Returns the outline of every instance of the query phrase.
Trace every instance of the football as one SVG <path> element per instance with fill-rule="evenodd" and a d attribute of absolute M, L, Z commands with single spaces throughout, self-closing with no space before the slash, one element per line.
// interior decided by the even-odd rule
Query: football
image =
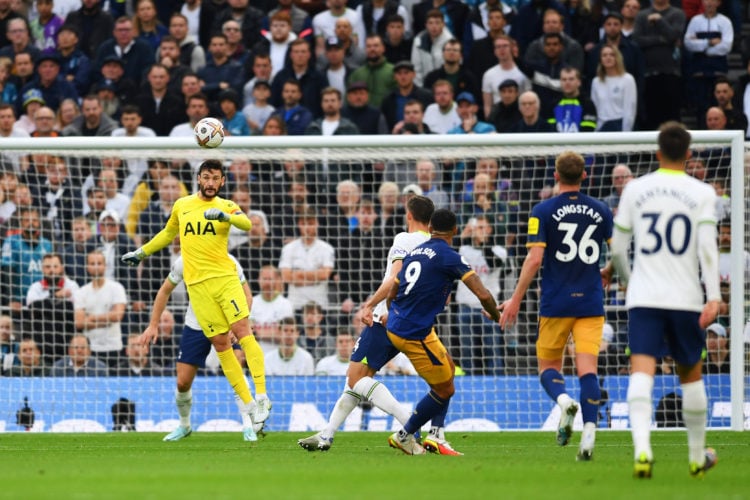
<path fill-rule="evenodd" d="M 209 117 L 200 120 L 194 127 L 194 132 L 197 144 L 204 148 L 215 148 L 221 145 L 225 135 L 222 123 L 217 119 Z"/>

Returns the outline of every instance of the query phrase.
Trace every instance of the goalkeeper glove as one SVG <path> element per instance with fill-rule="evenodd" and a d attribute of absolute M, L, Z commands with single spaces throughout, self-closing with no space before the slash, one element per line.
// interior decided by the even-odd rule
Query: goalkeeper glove
<path fill-rule="evenodd" d="M 208 220 L 218 220 L 222 222 L 230 222 L 230 216 L 219 209 L 215 208 L 211 208 L 204 212 L 204 217 Z"/>
<path fill-rule="evenodd" d="M 121 258 L 122 262 L 131 266 L 137 266 L 146 256 L 146 255 L 142 248 L 140 248 L 132 252 L 125 253 Z"/>

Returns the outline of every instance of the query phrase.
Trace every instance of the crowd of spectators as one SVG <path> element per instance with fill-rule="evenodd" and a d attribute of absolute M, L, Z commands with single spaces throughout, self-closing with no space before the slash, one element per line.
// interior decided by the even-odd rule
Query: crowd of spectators
<path fill-rule="evenodd" d="M 652 130 L 665 120 L 693 115 L 699 127 L 748 129 L 750 70 L 737 82 L 728 81 L 728 53 L 741 49 L 739 1 L 668 2 L 558 2 L 554 0 L 460 2 L 456 0 L 329 2 L 304 9 L 288 0 L 166 3 L 144 0 L 129 4 L 83 0 L 81 7 L 47 0 L 15 4 L 0 0 L 0 137 L 114 136 L 119 137 L 191 136 L 194 123 L 208 115 L 221 118 L 229 135 L 441 134 Z M 304 372 L 315 373 L 315 364 L 348 348 L 358 306 L 379 284 L 391 237 L 403 228 L 404 202 L 413 194 L 429 196 L 437 206 L 455 209 L 461 225 L 457 245 L 499 296 L 511 285 L 523 247 L 524 219 L 532 204 L 553 193 L 549 158 L 507 161 L 491 158 L 372 162 L 311 162 L 289 151 L 282 162 L 256 162 L 251 158 L 228 159 L 224 196 L 235 200 L 253 220 L 253 231 L 232 235 L 230 249 L 247 271 L 254 294 L 254 330 L 268 354 L 285 362 L 305 350 Z M 137 270 L 120 264 L 119 257 L 160 231 L 176 199 L 192 191 L 194 166 L 187 161 L 109 157 L 66 158 L 44 153 L 4 152 L 0 164 L 0 240 L 2 244 L 2 307 L 16 327 L 15 341 L 3 340 L 7 374 L 163 374 L 173 365 L 185 292 L 175 291 L 163 347 L 150 353 L 131 344 L 147 321 L 151 300 L 179 250 L 179 241 Z M 517 368 L 514 357 L 531 355 L 531 332 L 506 334 L 487 322 L 458 288 L 448 338 L 456 358 L 467 373 L 502 374 Z M 615 207 L 623 184 L 633 176 L 626 157 L 597 160 L 586 189 Z M 703 158 L 703 178 L 724 195 L 728 173 L 725 159 Z M 336 369 L 331 358 L 321 373 Z"/>

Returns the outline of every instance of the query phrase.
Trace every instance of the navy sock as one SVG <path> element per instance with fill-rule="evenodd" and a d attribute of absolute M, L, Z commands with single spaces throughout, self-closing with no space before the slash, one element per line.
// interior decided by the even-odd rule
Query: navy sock
<path fill-rule="evenodd" d="M 546 369 L 540 376 L 540 381 L 542 386 L 548 395 L 553 401 L 557 402 L 558 397 L 562 394 L 566 392 L 565 381 L 563 376 L 558 370 L 552 369 Z"/>
<path fill-rule="evenodd" d="M 584 423 L 591 422 L 596 423 L 598 415 L 600 399 L 601 399 L 601 391 L 598 380 L 597 375 L 593 373 L 589 373 L 579 379 L 580 387 L 580 401 L 583 421 Z"/>
<path fill-rule="evenodd" d="M 404 426 L 404 430 L 409 434 L 413 434 L 420 429 L 423 425 L 441 412 L 445 406 L 447 410 L 449 399 L 441 398 L 431 390 L 427 395 L 422 398 L 417 405 L 412 415 Z"/>
<path fill-rule="evenodd" d="M 450 402 L 450 400 L 447 400 L 442 410 L 431 418 L 431 427 L 445 427 L 445 420 Z"/>

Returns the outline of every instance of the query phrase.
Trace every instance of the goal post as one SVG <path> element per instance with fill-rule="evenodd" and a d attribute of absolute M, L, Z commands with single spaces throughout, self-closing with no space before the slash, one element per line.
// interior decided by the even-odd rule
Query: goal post
<path fill-rule="evenodd" d="M 384 183 L 395 183 L 400 205 L 405 187 L 426 182 L 417 172 L 416 163 L 428 159 L 434 168 L 432 184 L 446 194 L 449 207 L 459 215 L 459 234 L 477 220 L 472 193 L 477 166 L 484 159 L 492 159 L 498 167 L 491 181 L 498 212 L 487 212 L 495 238 L 488 248 L 498 256 L 498 301 L 510 295 L 525 254 L 525 225 L 531 205 L 552 194 L 554 156 L 565 150 L 578 151 L 586 159 L 589 178 L 582 190 L 602 199 L 612 192 L 611 168 L 626 163 L 636 176 L 654 170 L 657 132 L 638 133 L 256 137 L 227 137 L 218 149 L 200 149 L 192 138 L 116 138 L 90 137 L 2 139 L 1 170 L 14 171 L 19 183 L 33 185 L 40 215 L 55 232 L 54 249 L 59 254 L 74 237 L 61 232 L 53 219 L 60 218 L 45 190 L 46 174 L 34 162 L 62 163 L 83 208 L 102 168 L 115 168 L 122 193 L 127 182 L 134 201 L 134 188 L 148 176 L 149 160 L 163 160 L 189 193 L 195 190 L 195 168 L 205 159 L 223 160 L 230 180 L 237 174 L 251 179 L 227 184 L 250 193 L 252 213 L 262 214 L 267 236 L 280 244 L 274 247 L 272 264 L 277 266 L 282 245 L 296 236 L 295 210 L 288 191 L 292 184 L 302 183 L 308 191 L 305 200 L 319 213 L 319 232 L 336 250 L 336 264 L 323 301 L 324 329 L 329 340 L 313 358 L 335 354 L 335 335 L 342 329 L 356 330 L 356 307 L 385 270 L 385 255 L 392 238 L 376 218 L 376 232 L 362 227 L 363 216 L 354 209 L 342 219 L 336 217 L 338 184 L 352 179 L 377 213 L 382 207 L 379 189 Z M 439 319 L 438 333 L 465 374 L 456 378 L 458 390 L 446 420 L 456 430 L 524 430 L 553 428 L 556 409 L 538 384 L 533 342 L 536 324 L 536 294 L 532 289 L 523 304 L 519 325 L 510 331 L 482 337 L 481 319 L 455 297 Z M 137 430 L 169 431 L 178 416 L 174 407 L 174 358 L 156 360 L 165 367 L 162 376 L 145 378 L 110 365 L 110 378 L 27 376 L 20 368 L 19 342 L 25 338 L 49 341 L 24 314 L 29 308 L 13 311 L 6 296 L 0 306 L 14 321 L 16 347 L 3 350 L 0 376 L 10 376 L 0 390 L 0 431 L 21 430 L 12 421 L 25 396 L 44 424 L 35 426 L 35 431 L 105 430 L 111 426 L 110 404 L 122 397 L 136 402 Z M 744 255 L 747 249 L 750 149 L 740 131 L 691 131 L 693 154 L 705 161 L 707 181 L 716 179 L 728 187 L 726 209 L 731 218 L 731 279 L 728 284 L 729 374 L 709 374 L 709 427 L 742 431 L 750 425 L 746 349 L 743 334 L 750 305 Z M 269 394 L 274 404 L 269 430 L 317 430 L 343 388 L 343 376 L 269 376 Z M 621 293 L 611 289 L 605 300 L 608 322 L 613 325 L 612 350 L 603 384 L 611 400 L 602 406 L 600 427 L 626 428 L 627 361 L 624 354 L 626 315 Z M 118 363 L 127 364 L 127 336 L 145 328 L 146 313 L 133 314 L 132 303 L 144 301 L 147 313 L 177 251 L 164 250 L 163 259 L 147 258 L 131 284 Z M 228 430 L 240 425 L 228 385 L 223 378 L 198 376 L 195 387 L 194 420 L 201 430 Z M 403 404 L 414 406 L 427 386 L 414 375 L 385 375 L 383 380 Z M 395 427 L 394 420 L 367 408 L 359 408 L 344 426 L 349 430 L 385 430 Z M 47 370 L 67 352 L 67 343 L 77 329 L 70 327 L 54 338 L 63 343 L 42 351 Z M 248 257 L 253 252 L 237 250 L 253 292 L 258 292 L 259 264 Z M 665 374 L 658 377 L 655 401 L 678 386 L 665 365 Z M 168 306 L 178 320 L 173 330 L 178 337 L 186 296 L 176 293 Z M 577 397 L 579 387 L 566 354 L 566 387 Z M 4 291 L 18 272 L 3 259 Z M 3 242 L 18 231 L 10 220 L 1 222 Z M 152 183 L 146 201 L 160 204 L 159 182 Z M 264 348 L 273 349 L 281 343 L 277 336 L 262 339 Z M 98 216 L 88 215 L 94 239 L 99 235 Z M 367 233 L 367 245 L 351 246 L 354 236 Z M 305 326 L 302 308 L 294 309 L 303 338 Z M 250 164 L 249 172 L 229 166 L 243 159 Z M 234 192 L 226 188 L 219 195 L 229 199 Z M 468 231 L 461 243 L 472 246 Z M 85 248 L 112 248 L 96 243 Z M 124 234 L 127 215 L 120 222 Z"/>

